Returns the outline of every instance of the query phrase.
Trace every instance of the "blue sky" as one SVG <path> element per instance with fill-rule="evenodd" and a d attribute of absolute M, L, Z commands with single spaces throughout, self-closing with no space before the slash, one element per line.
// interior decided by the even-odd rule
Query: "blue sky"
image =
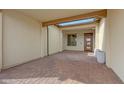
<path fill-rule="evenodd" d="M 60 26 L 67 26 L 71 25 L 84 24 L 93 22 L 97 19 L 93 18 L 90 18 L 86 19 L 78 20 L 67 22 L 66 22 L 58 24 Z"/>

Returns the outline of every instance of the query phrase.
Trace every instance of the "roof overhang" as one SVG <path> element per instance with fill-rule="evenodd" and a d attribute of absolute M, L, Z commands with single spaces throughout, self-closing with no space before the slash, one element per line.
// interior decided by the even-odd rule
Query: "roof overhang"
<path fill-rule="evenodd" d="M 54 25 L 64 22 L 68 22 L 71 21 L 84 19 L 89 18 L 95 18 L 99 20 L 102 18 L 106 17 L 107 15 L 107 10 L 99 10 L 101 11 L 97 11 L 84 14 L 73 16 L 59 19 L 48 21 L 47 22 L 43 22 L 43 26 Z"/>

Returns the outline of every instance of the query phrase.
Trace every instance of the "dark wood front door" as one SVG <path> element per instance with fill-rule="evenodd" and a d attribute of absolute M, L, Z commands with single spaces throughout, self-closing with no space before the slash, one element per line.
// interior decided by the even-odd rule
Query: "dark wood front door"
<path fill-rule="evenodd" d="M 91 51 L 89 52 L 93 51 L 93 33 L 84 33 L 84 51 Z"/>

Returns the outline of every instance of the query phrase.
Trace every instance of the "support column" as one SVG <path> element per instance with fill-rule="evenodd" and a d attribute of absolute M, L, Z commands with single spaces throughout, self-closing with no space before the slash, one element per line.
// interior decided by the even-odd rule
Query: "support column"
<path fill-rule="evenodd" d="M 49 56 L 49 27 L 47 25 L 47 56 Z"/>
<path fill-rule="evenodd" d="M 99 24 L 97 22 L 95 30 L 95 49 L 98 49 L 99 47 Z"/>

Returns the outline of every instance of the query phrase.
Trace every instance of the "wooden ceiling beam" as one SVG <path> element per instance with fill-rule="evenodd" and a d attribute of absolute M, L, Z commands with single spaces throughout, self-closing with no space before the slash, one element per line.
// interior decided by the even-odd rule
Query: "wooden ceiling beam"
<path fill-rule="evenodd" d="M 73 30 L 87 28 L 85 29 L 89 28 L 87 29 L 91 28 L 95 28 L 96 26 L 96 24 L 86 24 L 88 25 L 85 24 L 83 25 L 78 26 L 66 27 L 61 28 L 60 27 L 61 31 L 66 30 Z"/>
<path fill-rule="evenodd" d="M 83 19 L 90 18 L 95 18 L 99 19 L 107 16 L 107 10 L 99 10 L 101 11 L 97 11 L 84 14 L 73 16 L 65 18 L 58 19 L 50 21 L 44 22 L 43 21 L 43 26 L 53 25 L 64 22 L 69 22 L 70 21 Z"/>

